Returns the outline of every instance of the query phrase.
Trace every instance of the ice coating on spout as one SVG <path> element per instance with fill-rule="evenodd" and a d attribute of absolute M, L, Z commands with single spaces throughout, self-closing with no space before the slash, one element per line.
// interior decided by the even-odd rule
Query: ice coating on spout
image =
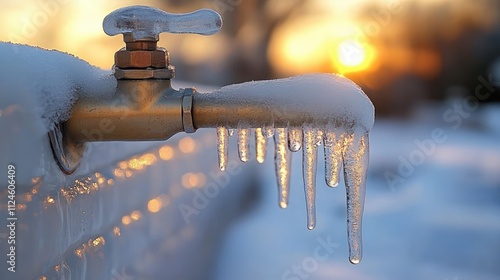
<path fill-rule="evenodd" d="M 242 128 L 238 130 L 238 147 L 240 160 L 243 162 L 247 162 L 249 160 L 250 156 L 250 129 Z"/>
<path fill-rule="evenodd" d="M 248 124 L 239 128 L 261 128 L 262 135 L 267 138 L 274 134 L 275 148 L 275 166 L 278 185 L 279 207 L 286 208 L 288 201 L 290 178 L 291 153 L 302 149 L 303 175 L 307 215 L 307 227 L 312 230 L 316 225 L 315 212 L 315 190 L 318 146 L 323 145 L 325 165 L 325 183 L 332 188 L 339 184 L 341 171 L 343 168 L 347 197 L 347 222 L 349 246 L 349 259 L 352 264 L 360 263 L 362 256 L 362 217 L 366 183 L 366 175 L 368 163 L 368 135 L 374 123 L 374 108 L 370 100 L 358 86 L 345 77 L 331 74 L 310 74 L 277 80 L 249 82 L 241 84 L 227 86 L 206 95 L 217 101 L 217 106 L 231 108 L 228 114 L 236 114 L 230 118 L 218 118 L 217 123 L 230 127 L 235 126 L 234 119 Z M 256 134 L 256 148 L 261 140 Z M 272 129 L 276 127 L 288 127 L 288 130 L 284 128 Z"/>
<path fill-rule="evenodd" d="M 260 128 L 256 128 L 255 130 L 256 154 L 256 158 L 257 162 L 262 163 L 264 162 L 266 154 L 267 146 L 267 139 L 262 133 L 262 129 Z"/>
<path fill-rule="evenodd" d="M 302 129 L 298 128 L 288 128 L 288 146 L 290 150 L 290 151 L 295 152 L 299 151 L 301 149 L 302 143 Z"/>
<path fill-rule="evenodd" d="M 347 229 L 349 248 L 349 259 L 351 263 L 356 264 L 360 262 L 362 257 L 362 218 L 366 188 L 366 183 L 367 171 L 369 160 L 369 142 L 367 133 L 354 133 L 345 137 L 345 146 L 343 152 L 344 176 L 347 198 Z"/>
<path fill-rule="evenodd" d="M 280 208 L 286 208 L 288 204 L 289 190 L 290 183 L 291 165 L 291 154 L 287 147 L 287 139 L 286 130 L 283 128 L 277 128 L 274 135 L 275 149 L 275 169 L 277 178 L 278 190 L 278 200 Z"/>
<path fill-rule="evenodd" d="M 316 177 L 317 165 L 317 136 L 314 128 L 310 126 L 306 125 L 303 130 L 303 171 L 304 189 L 306 198 L 307 220 L 307 225 L 308 229 L 313 230 L 316 224 L 315 207 Z"/>
<path fill-rule="evenodd" d="M 219 163 L 219 167 L 222 172 L 226 169 L 228 154 L 228 147 L 229 137 L 227 129 L 223 127 L 219 127 L 215 130 L 217 130 L 217 146 Z"/>
<path fill-rule="evenodd" d="M 324 136 L 324 146 L 325 168 L 325 179 L 327 186 L 334 187 L 338 186 L 340 178 L 340 173 L 342 166 L 343 161 L 342 154 L 343 148 L 344 134 L 342 133 L 331 131 L 327 131 Z"/>

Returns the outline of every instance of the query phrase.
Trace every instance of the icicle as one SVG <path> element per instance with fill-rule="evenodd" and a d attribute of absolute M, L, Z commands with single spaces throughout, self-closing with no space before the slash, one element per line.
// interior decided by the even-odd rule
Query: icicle
<path fill-rule="evenodd" d="M 230 136 L 234 136 L 234 129 L 228 129 L 228 135 Z"/>
<path fill-rule="evenodd" d="M 227 163 L 228 153 L 228 132 L 226 128 L 222 127 L 217 127 L 217 146 L 219 162 L 219 166 L 220 170 L 224 171 L 226 167 Z"/>
<path fill-rule="evenodd" d="M 272 125 L 268 126 L 264 126 L 262 129 L 262 134 L 267 138 L 269 138 L 273 137 L 274 133 L 275 133 L 274 128 L 274 126 Z"/>
<path fill-rule="evenodd" d="M 317 162 L 317 141 L 316 136 L 315 129 L 310 126 L 305 125 L 303 131 L 303 172 L 304 188 L 306 197 L 307 219 L 307 226 L 310 230 L 314 229 L 316 223 L 315 212 L 315 197 Z"/>
<path fill-rule="evenodd" d="M 274 135 L 275 149 L 275 154 L 274 158 L 275 162 L 275 167 L 278 186 L 278 200 L 280 208 L 286 208 L 288 204 L 289 191 L 291 168 L 291 154 L 288 150 L 287 145 L 287 137 L 286 132 L 284 128 L 277 128 Z"/>
<path fill-rule="evenodd" d="M 290 151 L 295 152 L 299 151 L 301 149 L 302 141 L 302 129 L 298 128 L 289 128 L 288 131 L 288 146 L 290 150 Z"/>
<path fill-rule="evenodd" d="M 259 163 L 263 163 L 264 162 L 267 149 L 267 139 L 262 133 L 262 129 L 260 128 L 256 128 L 254 132 L 255 133 L 256 153 L 256 158 Z"/>
<path fill-rule="evenodd" d="M 324 146 L 325 168 L 325 179 L 327 186 L 334 187 L 338 186 L 340 178 L 340 173 L 342 166 L 342 152 L 343 148 L 344 134 L 337 133 L 332 131 L 327 131 L 324 136 Z"/>
<path fill-rule="evenodd" d="M 363 212 L 366 187 L 366 180 L 369 157 L 369 143 L 368 134 L 352 134 L 345 137 L 343 153 L 344 175 L 347 197 L 347 225 L 349 249 L 349 258 L 351 263 L 357 264 L 361 261 L 362 255 L 362 216 Z"/>
<path fill-rule="evenodd" d="M 322 129 L 317 129 L 316 132 L 316 146 L 321 146 L 323 142 L 324 132 Z"/>
<path fill-rule="evenodd" d="M 243 128 L 238 130 L 238 147 L 240 160 L 243 162 L 247 162 L 249 160 L 250 154 L 250 129 L 243 129 Z"/>

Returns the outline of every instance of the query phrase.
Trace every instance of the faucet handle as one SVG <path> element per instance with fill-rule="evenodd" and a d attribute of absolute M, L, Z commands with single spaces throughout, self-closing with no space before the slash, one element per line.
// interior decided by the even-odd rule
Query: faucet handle
<path fill-rule="evenodd" d="M 211 35 L 216 33 L 222 28 L 222 18 L 216 11 L 209 9 L 202 9 L 190 13 L 178 14 L 169 13 L 156 8 L 145 6 L 131 6 L 122 8 L 116 10 L 106 16 L 103 22 L 103 27 L 104 31 L 107 35 L 112 36 L 123 33 L 125 42 L 150 41 L 157 42 L 159 39 L 159 34 L 163 32 L 176 33 L 185 33 L 205 35 Z"/>

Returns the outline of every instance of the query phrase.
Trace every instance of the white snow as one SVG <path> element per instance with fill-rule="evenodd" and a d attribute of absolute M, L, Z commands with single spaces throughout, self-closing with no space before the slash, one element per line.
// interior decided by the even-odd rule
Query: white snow
<path fill-rule="evenodd" d="M 42 175 L 44 166 L 43 159 L 53 159 L 47 140 L 47 133 L 54 124 L 65 120 L 70 116 L 71 106 L 79 96 L 99 96 L 113 93 L 116 86 L 116 82 L 110 71 L 105 71 L 92 66 L 86 62 L 71 55 L 56 51 L 51 51 L 29 46 L 0 42 L 0 126 L 2 130 L 2 135 L 0 139 L 0 167 L 9 164 L 15 164 L 18 170 L 17 179 L 19 184 L 28 185 L 33 177 Z"/>
<path fill-rule="evenodd" d="M 98 96 L 113 93 L 116 86 L 116 81 L 112 75 L 111 71 L 105 71 L 92 66 L 88 63 L 71 55 L 57 51 L 51 51 L 29 46 L 0 42 L 0 55 L 1 59 L 0 72 L 2 100 L 0 104 L 1 108 L 6 108 L 14 104 L 20 105 L 25 102 L 36 103 L 37 107 L 33 108 L 42 124 L 41 131 L 46 132 L 54 125 L 52 124 L 69 119 L 71 106 L 79 96 Z"/>
<path fill-rule="evenodd" d="M 264 81 L 256 81 L 226 86 L 211 93 L 210 96 L 225 102 L 230 102 L 234 104 L 260 104 L 272 111 L 280 111 L 293 110 L 295 114 L 291 117 L 297 117 L 302 119 L 306 116 L 317 122 L 324 124 L 328 122 L 341 122 L 340 124 L 349 128 L 354 125 L 361 128 L 366 132 L 372 128 L 374 121 L 374 106 L 358 85 L 345 77 L 333 74 L 307 74 L 283 79 Z M 298 118 L 297 122 L 302 121 Z"/>

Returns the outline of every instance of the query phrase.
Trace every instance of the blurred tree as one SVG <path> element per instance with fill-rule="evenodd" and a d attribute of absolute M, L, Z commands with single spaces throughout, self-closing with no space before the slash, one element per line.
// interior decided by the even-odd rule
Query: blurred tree
<path fill-rule="evenodd" d="M 364 72 L 355 74 L 353 78 L 362 84 L 368 84 L 368 92 L 374 101 L 379 113 L 411 112 L 410 108 L 424 98 L 439 99 L 446 98 L 447 89 L 454 86 L 460 86 L 469 89 L 469 93 L 473 94 L 478 82 L 478 76 L 488 77 L 488 70 L 492 62 L 500 56 L 500 20 L 499 16 L 500 2 L 492 0 L 476 1 L 460 1 L 443 1 L 435 3 L 423 3 L 408 1 L 403 13 L 393 17 L 388 27 L 381 30 L 380 35 L 369 38 L 381 55 L 379 71 L 368 75 L 376 76 L 375 80 L 384 81 L 375 87 L 371 86 L 369 82 L 374 77 L 366 77 Z M 373 14 L 382 8 L 378 5 L 370 5 L 361 14 L 361 19 L 369 20 Z M 486 101 L 496 101 L 500 100 L 499 96 L 494 95 Z M 407 102 L 396 102 L 403 99 Z"/>

